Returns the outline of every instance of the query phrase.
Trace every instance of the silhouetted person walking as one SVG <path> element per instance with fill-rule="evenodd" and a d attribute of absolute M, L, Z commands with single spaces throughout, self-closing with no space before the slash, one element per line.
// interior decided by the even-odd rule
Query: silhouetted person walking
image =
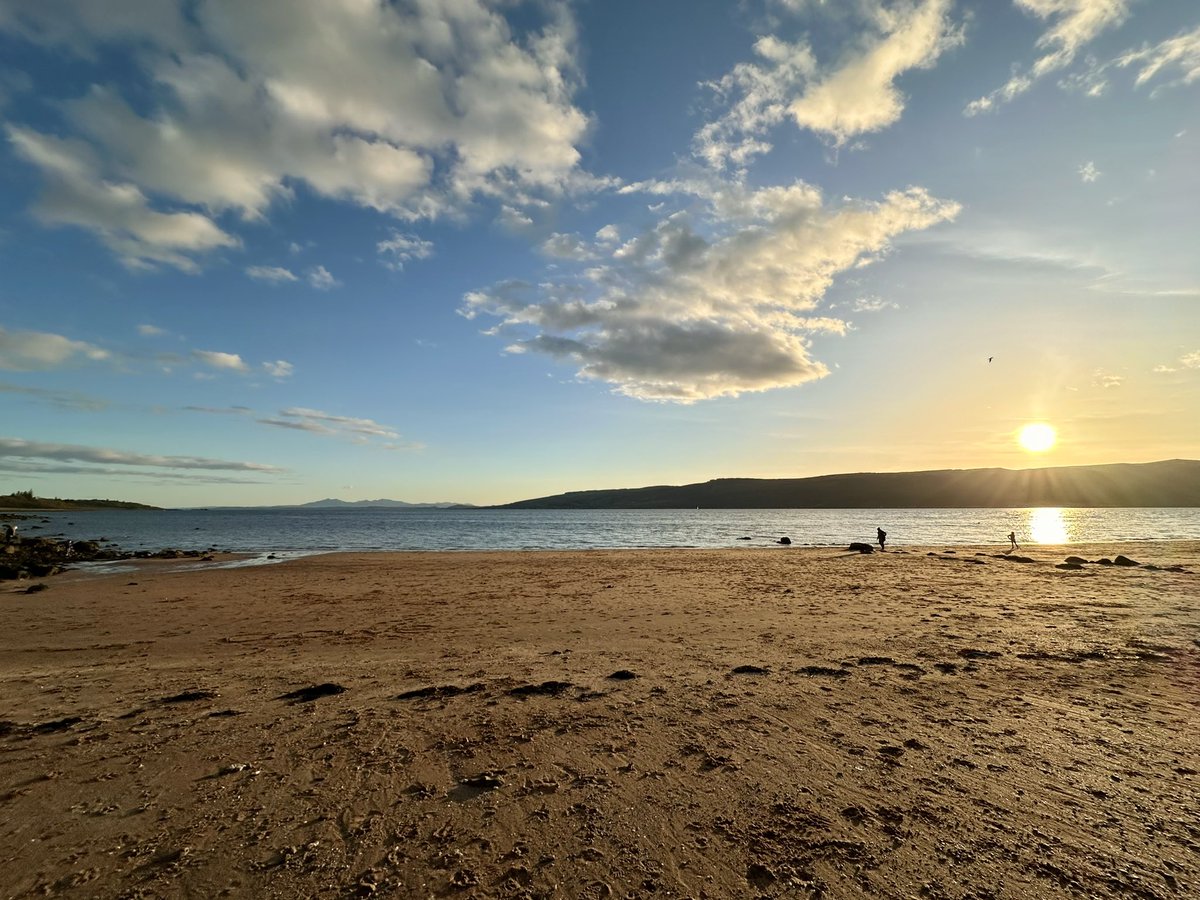
<path fill-rule="evenodd" d="M 877 539 L 881 552 L 885 552 L 885 545 L 887 534 L 882 528 L 877 528 Z"/>
<path fill-rule="evenodd" d="M 1010 532 L 1008 538 L 1011 543 L 1011 547 L 1009 552 L 1013 552 L 1020 549 L 1015 537 L 1015 532 Z"/>

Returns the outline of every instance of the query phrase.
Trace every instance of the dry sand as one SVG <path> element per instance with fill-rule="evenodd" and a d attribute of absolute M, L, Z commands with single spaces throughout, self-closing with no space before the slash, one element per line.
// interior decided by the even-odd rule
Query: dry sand
<path fill-rule="evenodd" d="M 1200 897 L 1200 573 L 1200 543 L 1035 549 L 1031 564 L 933 547 L 859 557 L 828 549 L 328 555 L 262 568 L 186 571 L 162 562 L 114 576 L 59 575 L 39 594 L 0 589 L 0 894 L 12 897 L 828 897 Z M 1188 565 L 1190 573 L 1088 566 L 1080 572 L 1053 568 L 1070 551 L 1091 558 L 1123 552 L 1143 562 Z M 282 695 L 328 682 L 346 690 L 307 700 Z"/>

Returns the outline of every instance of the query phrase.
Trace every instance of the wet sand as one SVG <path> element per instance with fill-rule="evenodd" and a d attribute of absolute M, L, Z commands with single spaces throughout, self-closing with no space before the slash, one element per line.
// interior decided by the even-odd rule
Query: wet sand
<path fill-rule="evenodd" d="M 914 548 L 867 556 L 826 549 L 326 555 L 266 567 L 180 571 L 173 563 L 142 564 L 124 574 L 54 576 L 40 593 L 0 584 L 0 891 L 6 897 L 845 897 L 922 898 L 1189 897 L 1200 893 L 1200 542 L 1026 549 L 1030 563 L 997 558 L 998 548 Z M 1092 560 L 1119 554 L 1184 572 L 1085 564 L 1079 571 L 1054 568 L 1070 553 Z"/>

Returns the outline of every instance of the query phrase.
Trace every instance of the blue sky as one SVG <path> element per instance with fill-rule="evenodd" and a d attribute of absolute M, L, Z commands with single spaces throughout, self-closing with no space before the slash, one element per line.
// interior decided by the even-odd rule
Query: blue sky
<path fill-rule="evenodd" d="M 795 477 L 834 472 L 1138 462 L 1200 453 L 1200 7 L 1170 0 L 853 0 L 489 2 L 482 0 L 0 0 L 0 490 L 131 499 L 168 506 L 291 503 L 327 496 L 494 503 L 577 489 L 691 482 L 726 476 Z M 1034 455 L 1015 436 L 1031 421 L 1057 428 L 1056 446 Z"/>

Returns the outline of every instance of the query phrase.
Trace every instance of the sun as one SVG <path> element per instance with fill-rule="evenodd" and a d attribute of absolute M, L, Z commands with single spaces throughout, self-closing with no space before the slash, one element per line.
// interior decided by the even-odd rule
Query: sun
<path fill-rule="evenodd" d="M 1017 435 L 1018 443 L 1027 451 L 1037 453 L 1048 451 L 1055 445 L 1057 438 L 1056 430 L 1052 426 L 1042 423 L 1031 423 L 1020 428 Z"/>

